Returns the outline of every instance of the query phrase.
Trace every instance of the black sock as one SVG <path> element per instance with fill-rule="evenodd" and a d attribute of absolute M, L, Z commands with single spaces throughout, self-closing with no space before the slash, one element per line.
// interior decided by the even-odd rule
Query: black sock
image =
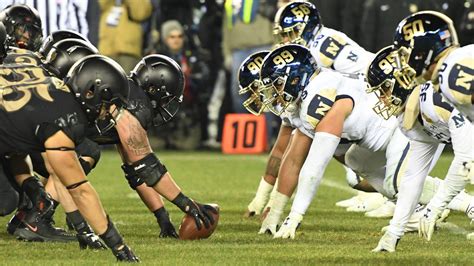
<path fill-rule="evenodd" d="M 73 227 L 76 232 L 81 233 L 87 233 L 91 232 L 91 230 L 87 223 L 81 214 L 78 210 L 68 213 L 66 213 L 67 220 L 71 223 Z"/>
<path fill-rule="evenodd" d="M 153 213 L 155 216 L 160 227 L 161 228 L 163 224 L 167 223 L 171 223 L 169 216 L 169 214 L 166 210 L 165 207 L 161 207 L 153 212 Z"/>

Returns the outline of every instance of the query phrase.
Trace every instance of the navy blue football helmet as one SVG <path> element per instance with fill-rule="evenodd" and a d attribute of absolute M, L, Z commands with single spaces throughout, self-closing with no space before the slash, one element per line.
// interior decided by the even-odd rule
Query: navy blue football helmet
<path fill-rule="evenodd" d="M 42 30 L 41 19 L 37 10 L 26 5 L 19 4 L 9 6 L 0 12 L 0 21 L 3 22 L 7 32 L 8 37 L 8 45 L 25 49 L 32 51 L 37 51 L 40 47 L 43 36 L 42 35 Z"/>
<path fill-rule="evenodd" d="M 407 89 L 411 86 L 410 83 L 415 82 L 417 78 L 419 83 L 425 82 L 431 77 L 423 77 L 430 66 L 438 60 L 450 48 L 459 46 L 456 30 L 451 19 L 445 15 L 441 13 L 433 11 L 420 11 L 409 16 L 402 20 L 399 24 L 394 35 L 395 57 L 398 69 L 394 74 L 396 79 Z"/>
<path fill-rule="evenodd" d="M 239 95 L 245 95 L 246 100 L 243 102 L 243 106 L 251 113 L 255 115 L 260 115 L 265 109 L 260 92 L 262 84 L 260 78 L 260 71 L 263 63 L 263 59 L 271 52 L 269 51 L 259 51 L 249 56 L 244 60 L 239 69 L 238 75 L 239 85 Z"/>
<path fill-rule="evenodd" d="M 303 90 L 309 82 L 311 77 L 320 70 L 309 50 L 302 45 L 294 44 L 289 44 L 277 48 L 265 57 L 260 73 L 260 78 L 263 86 L 261 90 L 264 100 L 264 106 L 277 115 L 281 115 L 286 110 L 293 111 L 287 108 L 291 105 L 297 103 Z"/>
<path fill-rule="evenodd" d="M 394 52 L 396 51 L 393 45 L 381 49 L 376 55 L 368 68 L 366 76 L 370 87 L 367 91 L 369 93 L 375 93 L 379 100 L 379 102 L 372 109 L 379 115 L 388 120 L 392 115 L 397 115 L 402 111 L 408 97 L 413 90 L 414 86 L 407 89 L 398 82 L 394 75 L 394 74 L 397 69 L 397 65 Z"/>
<path fill-rule="evenodd" d="M 290 43 L 294 43 L 303 45 L 307 45 L 318 33 L 322 27 L 321 18 L 319 12 L 314 4 L 307 2 L 295 1 L 297 2 L 291 2 L 280 8 L 277 13 L 274 20 L 274 35 L 277 39 L 277 43 L 281 44 Z"/>

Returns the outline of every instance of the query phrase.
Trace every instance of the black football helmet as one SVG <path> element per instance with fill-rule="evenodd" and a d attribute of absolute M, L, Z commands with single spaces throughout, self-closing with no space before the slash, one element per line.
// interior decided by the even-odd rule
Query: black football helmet
<path fill-rule="evenodd" d="M 433 11 L 420 11 L 409 16 L 402 20 L 399 24 L 394 35 L 395 57 L 398 68 L 394 74 L 399 83 L 406 88 L 411 87 L 410 83 L 415 82 L 417 78 L 419 83 L 427 81 L 423 76 L 428 68 L 434 63 L 438 61 L 441 56 L 444 55 L 448 48 L 459 46 L 456 30 L 451 19 L 445 15 L 441 13 Z"/>
<path fill-rule="evenodd" d="M 6 57 L 8 48 L 7 39 L 7 35 L 6 30 L 2 22 L 0 22 L 0 63 L 2 63 L 3 59 Z"/>
<path fill-rule="evenodd" d="M 180 66 L 172 59 L 163 55 L 153 54 L 144 57 L 135 67 L 130 74 L 130 78 L 137 83 L 139 87 L 145 91 L 151 102 L 154 113 L 153 125 L 157 126 L 161 125 L 171 120 L 176 115 L 183 100 L 184 86 L 185 82 L 183 73 Z"/>
<path fill-rule="evenodd" d="M 39 50 L 40 54 L 44 57 L 46 57 L 53 46 L 56 43 L 62 40 L 69 39 L 75 39 L 82 40 L 86 42 L 89 42 L 86 37 L 85 38 L 82 34 L 69 30 L 59 30 L 52 33 L 43 41 L 41 46 Z"/>
<path fill-rule="evenodd" d="M 122 107 L 126 106 L 129 93 L 129 87 L 127 77 L 124 71 L 120 65 L 108 57 L 101 55 L 90 55 L 77 62 L 72 66 L 65 79 L 65 82 L 71 90 L 75 98 L 79 102 L 91 125 L 95 126 L 100 134 L 105 133 L 116 125 L 116 120 L 120 114 Z M 112 105 L 116 106 L 116 110 L 110 110 Z M 119 113 L 114 116 L 115 112 Z"/>
<path fill-rule="evenodd" d="M 366 76 L 370 86 L 367 92 L 369 93 L 374 92 L 380 101 L 372 108 L 376 113 L 387 120 L 393 115 L 397 115 L 402 111 L 408 97 L 413 90 L 414 86 L 407 88 L 401 85 L 393 74 L 398 70 L 396 60 L 396 54 L 397 50 L 392 45 L 381 49 L 376 55 L 368 68 Z"/>
<path fill-rule="evenodd" d="M 260 115 L 265 109 L 260 92 L 262 84 L 260 78 L 260 73 L 261 67 L 263 63 L 263 59 L 271 52 L 269 51 L 260 51 L 251 55 L 244 60 L 239 69 L 238 75 L 239 85 L 239 95 L 245 95 L 246 99 L 243 103 L 243 106 L 251 113 L 255 115 Z"/>
<path fill-rule="evenodd" d="M 289 42 L 303 45 L 307 45 L 318 33 L 321 30 L 322 26 L 320 14 L 315 5 L 309 2 L 295 1 L 296 2 L 291 2 L 280 8 L 277 13 L 274 20 L 274 28 L 273 32 L 278 44 L 291 43 Z"/>
<path fill-rule="evenodd" d="M 64 79 L 72 65 L 81 59 L 89 55 L 98 54 L 98 50 L 91 44 L 85 41 L 78 39 L 66 39 L 58 42 L 53 45 L 46 56 L 43 62 L 47 69 L 60 79 Z"/>
<path fill-rule="evenodd" d="M 17 4 L 9 6 L 0 12 L 0 20 L 5 26 L 9 38 L 8 45 L 17 47 L 33 51 L 37 51 L 40 47 L 43 35 L 42 34 L 42 28 L 41 19 L 37 10 L 26 5 L 20 4 Z"/>
<path fill-rule="evenodd" d="M 260 78 L 263 84 L 261 90 L 264 100 L 264 106 L 277 115 L 281 115 L 286 110 L 292 112 L 294 108 L 287 109 L 292 105 L 294 106 L 300 98 L 302 92 L 309 82 L 311 77 L 320 70 L 309 50 L 303 46 L 295 44 L 288 44 L 280 47 L 274 50 L 265 57 L 260 73 Z"/>

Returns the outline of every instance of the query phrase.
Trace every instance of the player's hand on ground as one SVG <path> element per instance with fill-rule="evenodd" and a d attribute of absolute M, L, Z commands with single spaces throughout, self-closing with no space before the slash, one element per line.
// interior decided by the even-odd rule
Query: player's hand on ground
<path fill-rule="evenodd" d="M 98 236 L 92 232 L 88 232 L 90 233 L 78 233 L 76 236 L 78 240 L 80 248 L 83 249 L 88 249 L 86 248 L 95 249 L 107 249 L 106 245 L 102 242 Z"/>
<path fill-rule="evenodd" d="M 178 234 L 177 234 L 175 229 L 172 223 L 170 222 L 166 223 L 160 224 L 160 232 L 159 237 L 162 238 L 178 238 Z"/>
<path fill-rule="evenodd" d="M 244 217 L 248 218 L 251 217 L 261 214 L 265 206 L 266 202 L 263 198 L 259 197 L 254 197 L 252 201 L 250 202 L 244 215 Z"/>
<path fill-rule="evenodd" d="M 424 238 L 429 241 L 430 241 L 435 230 L 436 223 L 440 216 L 441 212 L 441 211 L 436 208 L 432 208 L 428 205 L 423 212 L 421 217 L 420 219 L 419 232 L 419 236 Z"/>
<path fill-rule="evenodd" d="M 296 231 L 300 225 L 303 218 L 303 216 L 302 215 L 291 212 L 289 216 L 286 218 L 278 231 L 274 236 L 274 238 L 283 238 L 285 239 L 289 238 L 294 239 L 296 234 Z"/>
<path fill-rule="evenodd" d="M 399 238 L 393 234 L 387 231 L 385 233 L 379 241 L 379 242 L 376 248 L 371 251 L 374 252 L 395 252 L 397 244 L 398 244 L 399 240 Z"/>
<path fill-rule="evenodd" d="M 116 249 L 113 249 L 112 251 L 114 255 L 117 259 L 118 261 L 131 262 L 140 262 L 140 260 L 127 245 L 126 246 L 125 244 L 120 247 Z"/>
<path fill-rule="evenodd" d="M 258 233 L 259 234 L 263 234 L 267 233 L 273 235 L 277 232 L 277 226 L 280 220 L 281 214 L 283 214 L 274 210 L 276 209 L 271 209 L 270 211 L 263 221 L 260 229 Z"/>

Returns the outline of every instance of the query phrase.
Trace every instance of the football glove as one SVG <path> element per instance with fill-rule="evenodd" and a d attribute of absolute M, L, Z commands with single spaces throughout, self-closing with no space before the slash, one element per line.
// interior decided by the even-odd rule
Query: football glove
<path fill-rule="evenodd" d="M 160 232 L 159 237 L 162 238 L 178 238 L 178 234 L 177 234 L 175 229 L 172 223 L 170 222 L 168 223 L 160 223 Z"/>
<path fill-rule="evenodd" d="M 273 235 L 277 232 L 277 226 L 280 221 L 280 219 L 282 212 L 275 209 L 277 208 L 271 208 L 268 214 L 262 222 L 262 224 L 258 234 L 263 234 L 267 233 Z"/>
<path fill-rule="evenodd" d="M 396 248 L 397 245 L 400 239 L 401 238 L 399 238 L 393 234 L 387 231 L 385 233 L 379 241 L 379 242 L 376 248 L 371 251 L 374 252 L 395 252 Z"/>
<path fill-rule="evenodd" d="M 428 205 L 423 212 L 421 217 L 420 220 L 419 231 L 418 231 L 420 237 L 424 237 L 428 241 L 430 241 L 435 230 L 437 220 L 440 218 L 442 211 L 436 208 L 432 208 Z"/>
<path fill-rule="evenodd" d="M 303 216 L 302 215 L 291 212 L 290 213 L 288 217 L 287 217 L 276 234 L 275 233 L 274 238 L 285 238 L 283 239 L 289 238 L 294 239 L 295 237 L 296 231 L 299 227 L 303 218 Z"/>
<path fill-rule="evenodd" d="M 209 205 L 204 205 L 200 204 L 180 193 L 172 202 L 184 212 L 194 218 L 198 230 L 200 230 L 203 223 L 205 228 L 209 228 L 210 225 L 214 224 L 214 220 L 211 213 L 217 214 L 217 210 L 213 207 Z"/>
<path fill-rule="evenodd" d="M 78 240 L 80 248 L 81 249 L 87 249 L 87 248 L 100 250 L 101 249 L 107 249 L 106 245 L 102 242 L 98 236 L 92 232 L 87 233 L 85 232 L 81 232 L 83 233 L 78 233 L 76 236 Z"/>

